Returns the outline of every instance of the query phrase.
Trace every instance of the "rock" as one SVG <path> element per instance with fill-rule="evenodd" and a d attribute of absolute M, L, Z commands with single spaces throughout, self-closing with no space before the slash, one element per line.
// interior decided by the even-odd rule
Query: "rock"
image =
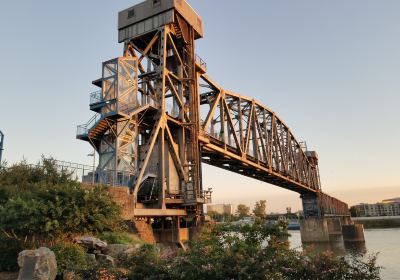
<path fill-rule="evenodd" d="M 141 247 L 141 245 L 139 244 L 135 244 L 134 246 L 129 248 L 123 252 L 125 254 L 129 256 L 131 256 L 137 253 Z"/>
<path fill-rule="evenodd" d="M 74 272 L 72 271 L 65 271 L 63 274 L 63 280 L 81 280 L 82 278 Z"/>
<path fill-rule="evenodd" d="M 106 249 L 104 253 L 114 258 L 116 258 L 123 253 L 133 247 L 131 245 L 119 244 L 109 244 Z"/>
<path fill-rule="evenodd" d="M 78 237 L 74 239 L 76 243 L 80 244 L 82 246 L 87 249 L 87 250 L 93 252 L 91 251 L 97 250 L 102 251 L 107 247 L 107 243 L 97 238 L 89 236 L 85 236 L 81 237 Z"/>
<path fill-rule="evenodd" d="M 114 258 L 108 255 L 103 254 L 99 254 L 95 256 L 98 258 L 96 259 L 100 262 L 99 263 L 108 265 L 113 266 L 114 266 Z"/>
<path fill-rule="evenodd" d="M 170 259 L 177 256 L 177 251 L 175 247 L 175 249 L 171 247 L 167 247 L 163 249 L 162 248 L 160 258 L 163 259 Z"/>
<path fill-rule="evenodd" d="M 18 280 L 26 280 L 30 279 L 41 280 L 55 280 L 57 273 L 57 265 L 55 255 L 50 249 L 43 247 L 36 250 L 25 250 L 19 253 L 18 260 L 18 264 L 20 267 L 19 275 L 18 276 Z"/>
<path fill-rule="evenodd" d="M 86 254 L 86 260 L 89 265 L 93 265 L 97 264 L 96 258 L 95 254 L 88 254 L 90 253 Z"/>

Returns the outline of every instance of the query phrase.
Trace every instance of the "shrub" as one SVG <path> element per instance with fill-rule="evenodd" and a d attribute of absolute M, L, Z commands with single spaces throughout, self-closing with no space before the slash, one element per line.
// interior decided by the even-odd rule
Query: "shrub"
<path fill-rule="evenodd" d="M 159 253 L 154 247 L 148 246 L 143 247 L 125 263 L 131 271 L 130 279 L 246 279 L 305 279 L 337 279 L 372 280 L 379 279 L 379 272 L 380 268 L 376 266 L 376 258 L 372 257 L 367 262 L 357 258 L 349 260 L 326 253 L 311 255 L 288 249 L 286 242 L 279 241 L 283 234 L 278 227 L 267 227 L 261 224 L 256 224 L 237 227 L 225 225 L 207 229 L 195 240 L 190 243 L 190 248 L 186 252 L 182 252 L 176 257 L 165 258 L 163 252 Z"/>
<path fill-rule="evenodd" d="M 132 236 L 124 232 L 104 232 L 98 235 L 99 240 L 100 239 L 107 242 L 109 244 L 127 244 L 127 245 L 139 242 L 139 240 L 137 239 L 133 239 Z"/>
<path fill-rule="evenodd" d="M 86 259 L 86 254 L 84 249 L 77 244 L 63 243 L 59 243 L 54 246 L 51 249 L 56 255 L 58 274 L 61 275 L 66 271 L 80 271 L 86 269 L 88 265 Z"/>
<path fill-rule="evenodd" d="M 20 242 L 14 238 L 5 237 L 0 235 L 0 271 L 17 271 L 19 268 L 17 261 L 18 255 L 23 249 L 21 242 Z"/>
<path fill-rule="evenodd" d="M 22 249 L 44 246 L 65 237 L 86 233 L 100 233 L 104 231 L 111 231 L 119 228 L 121 209 L 111 198 L 105 187 L 99 186 L 88 189 L 82 187 L 80 183 L 75 181 L 68 172 L 58 170 L 55 161 L 51 159 L 43 159 L 41 165 L 35 166 L 29 166 L 24 162 L 5 168 L 0 168 L 0 269 L 5 270 L 17 269 L 17 255 Z"/>
<path fill-rule="evenodd" d="M 90 232 L 100 232 L 114 229 L 119 225 L 121 209 L 111 198 L 105 187 L 98 186 L 88 189 L 83 188 L 80 183 L 73 180 L 69 174 L 57 170 L 54 161 L 43 161 L 43 166 L 28 167 L 23 163 L 0 171 L 0 198 L 4 203 L 0 204 L 0 228 L 3 232 L 12 233 L 20 237 L 31 236 L 52 236 L 56 237 L 61 235 Z"/>

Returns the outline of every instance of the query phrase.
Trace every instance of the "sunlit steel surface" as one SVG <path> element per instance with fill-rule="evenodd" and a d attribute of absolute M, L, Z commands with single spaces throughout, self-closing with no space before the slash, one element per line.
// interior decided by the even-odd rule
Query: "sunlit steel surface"
<path fill-rule="evenodd" d="M 225 90 L 206 75 L 207 65 L 195 52 L 195 40 L 203 36 L 202 20 L 184 0 L 148 0 L 119 13 L 119 41 L 124 43 L 124 53 L 122 57 L 103 63 L 103 76 L 92 83 L 101 88 L 101 92 L 92 93 L 90 97 L 90 108 L 97 113 L 89 122 L 78 127 L 77 138 L 89 141 L 99 154 L 100 163 L 96 171 L 96 181 L 113 186 L 118 185 L 128 186 L 134 196 L 134 207 L 141 216 L 151 216 L 158 210 L 163 213 L 182 215 L 182 209 L 188 217 L 200 217 L 203 213 L 203 204 L 210 201 L 210 192 L 203 190 L 201 161 L 233 172 L 301 193 L 305 216 L 348 215 L 348 205 L 321 192 L 318 168 L 318 156 L 316 152 L 305 150 L 295 138 L 286 124 L 272 111 L 253 99 Z"/>

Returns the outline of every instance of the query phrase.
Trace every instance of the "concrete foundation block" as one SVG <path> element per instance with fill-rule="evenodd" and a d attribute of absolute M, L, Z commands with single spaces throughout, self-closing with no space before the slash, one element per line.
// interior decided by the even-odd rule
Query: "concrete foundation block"
<path fill-rule="evenodd" d="M 364 234 L 364 230 L 363 225 L 359 224 L 354 224 L 350 225 L 342 225 L 342 230 L 343 238 L 344 242 L 365 242 Z"/>
<path fill-rule="evenodd" d="M 329 236 L 328 222 L 327 219 L 321 218 L 306 218 L 308 219 L 304 219 L 300 220 L 301 239 L 303 243 L 326 242 L 329 242 L 330 239 Z"/>
<path fill-rule="evenodd" d="M 327 221 L 329 233 L 331 235 L 342 235 L 342 226 L 341 222 L 339 218 L 327 218 Z"/>

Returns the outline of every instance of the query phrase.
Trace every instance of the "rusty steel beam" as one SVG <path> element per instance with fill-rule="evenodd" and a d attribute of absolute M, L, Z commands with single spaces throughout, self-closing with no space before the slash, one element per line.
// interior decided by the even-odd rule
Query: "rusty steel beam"
<path fill-rule="evenodd" d="M 134 197 L 133 209 L 136 216 L 169 216 L 174 215 L 191 216 L 195 222 L 203 213 L 203 207 L 209 196 L 203 191 L 201 162 L 205 163 L 300 193 L 306 204 L 310 201 L 317 205 L 317 213 L 329 215 L 348 215 L 348 206 L 344 203 L 321 192 L 317 154 L 303 150 L 289 128 L 272 110 L 251 98 L 225 90 L 206 74 L 206 65 L 195 53 L 195 39 L 203 37 L 202 20 L 185 1 L 172 1 L 160 10 L 155 8 L 151 0 L 146 1 L 121 12 L 119 20 L 119 40 L 124 43 L 124 57 L 115 59 L 115 65 L 104 63 L 102 79 L 95 81 L 101 88 L 102 108 L 94 107 L 102 117 L 91 127 L 86 127 L 88 134 L 80 135 L 79 139 L 88 141 L 99 151 L 101 162 L 97 170 L 114 173 L 112 183 L 104 182 L 111 185 L 126 171 L 123 182 L 130 190 Z M 132 16 L 132 10 L 141 12 Z M 116 74 L 111 77 L 108 72 Z"/>

